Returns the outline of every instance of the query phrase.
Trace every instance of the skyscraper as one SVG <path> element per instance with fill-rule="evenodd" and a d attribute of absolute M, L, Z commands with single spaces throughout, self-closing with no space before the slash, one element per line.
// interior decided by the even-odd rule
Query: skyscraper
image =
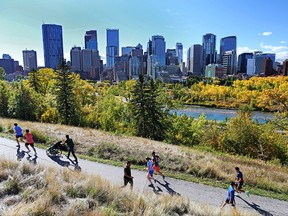
<path fill-rule="evenodd" d="M 183 63 L 183 47 L 182 43 L 176 43 L 176 55 L 178 58 L 179 65 L 182 61 Z"/>
<path fill-rule="evenodd" d="M 201 45 L 200 44 L 196 44 L 191 47 L 190 59 L 191 58 L 190 66 L 190 70 L 193 74 L 194 75 L 198 75 L 198 76 L 202 74 L 203 56 L 203 49 Z"/>
<path fill-rule="evenodd" d="M 239 55 L 238 58 L 238 72 L 241 73 L 247 73 L 247 63 L 248 61 L 246 60 L 254 58 L 253 57 L 253 53 L 243 53 Z"/>
<path fill-rule="evenodd" d="M 217 53 L 215 49 L 216 49 L 216 35 L 209 33 L 205 34 L 207 35 L 203 35 L 202 43 L 203 51 L 203 67 L 204 69 L 206 65 L 211 64 L 216 62 L 216 59 Z"/>
<path fill-rule="evenodd" d="M 274 67 L 275 59 L 275 53 L 256 53 L 254 54 L 255 64 L 255 74 L 259 74 L 264 73 L 263 63 L 264 63 L 265 58 L 270 58 L 272 62 L 272 63 Z"/>
<path fill-rule="evenodd" d="M 236 36 L 229 36 L 227 37 L 221 38 L 220 43 L 220 62 L 224 67 L 226 71 L 227 74 L 233 74 L 237 73 L 237 55 L 236 50 L 237 40 Z"/>
<path fill-rule="evenodd" d="M 177 65 L 178 65 L 178 58 L 176 53 L 176 49 L 167 49 L 166 54 L 166 65 L 172 65 L 170 64 Z"/>
<path fill-rule="evenodd" d="M 32 50 L 24 50 L 22 51 L 23 55 L 23 59 L 24 69 L 25 72 L 29 72 L 33 70 L 34 68 L 36 71 L 37 67 L 37 56 L 36 51 Z"/>
<path fill-rule="evenodd" d="M 222 38 L 221 37 L 220 44 L 220 56 L 221 56 L 227 51 L 234 51 L 232 50 L 236 51 L 237 41 L 237 40 L 236 36 L 230 36 Z"/>
<path fill-rule="evenodd" d="M 91 31 L 86 31 L 86 33 L 84 37 L 85 43 L 85 49 L 93 49 L 97 51 L 98 51 L 98 46 L 97 35 L 97 31 L 95 30 L 89 30 Z"/>
<path fill-rule="evenodd" d="M 106 67 L 109 68 L 113 68 L 114 66 L 115 59 L 113 59 L 117 56 L 119 56 L 119 29 L 106 29 L 106 37 L 107 41 L 106 52 Z"/>
<path fill-rule="evenodd" d="M 43 23 L 42 28 L 43 46 L 45 67 L 50 68 L 56 69 L 63 58 L 63 42 L 62 31 L 62 27 L 61 25 L 51 24 L 44 24 Z"/>
<path fill-rule="evenodd" d="M 164 37 L 159 35 L 154 35 L 156 36 L 152 36 L 152 54 L 157 56 L 157 61 L 158 61 L 160 66 L 164 66 L 165 64 L 165 57 L 166 43 Z"/>

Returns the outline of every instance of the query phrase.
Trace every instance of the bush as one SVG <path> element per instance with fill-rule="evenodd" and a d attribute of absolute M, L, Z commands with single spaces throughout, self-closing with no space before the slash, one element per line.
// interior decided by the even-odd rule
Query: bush
<path fill-rule="evenodd" d="M 34 130 L 31 132 L 33 136 L 33 140 L 38 143 L 47 143 L 49 139 L 49 137 L 42 132 L 37 130 Z"/>

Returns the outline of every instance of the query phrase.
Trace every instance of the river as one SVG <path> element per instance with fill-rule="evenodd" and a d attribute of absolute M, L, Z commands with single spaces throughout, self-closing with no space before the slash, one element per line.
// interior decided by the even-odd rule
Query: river
<path fill-rule="evenodd" d="M 185 114 L 188 116 L 193 116 L 194 118 L 198 118 L 199 116 L 200 115 L 204 113 L 204 116 L 205 114 L 207 120 L 225 121 L 233 117 L 237 116 L 237 112 L 240 112 L 237 110 L 219 109 L 200 106 L 184 106 L 184 108 L 182 109 L 171 111 L 171 113 L 175 112 L 178 114 L 176 115 L 181 115 Z M 252 119 L 259 122 L 259 123 L 263 123 L 267 122 L 267 120 L 274 118 L 274 114 L 272 113 L 256 111 L 252 111 Z"/>

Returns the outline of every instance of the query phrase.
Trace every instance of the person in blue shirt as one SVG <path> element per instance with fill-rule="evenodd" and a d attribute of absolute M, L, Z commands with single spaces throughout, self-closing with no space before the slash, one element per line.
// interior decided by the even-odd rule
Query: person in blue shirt
<path fill-rule="evenodd" d="M 154 174 L 153 163 L 151 159 L 152 158 L 147 157 L 146 160 L 147 164 L 147 168 L 148 172 L 147 173 L 147 178 L 150 183 L 151 184 L 147 186 L 154 188 L 155 188 L 155 187 L 152 182 L 152 178 L 154 181 L 153 174 Z"/>
<path fill-rule="evenodd" d="M 20 138 L 20 141 L 24 142 L 23 137 L 22 127 L 21 129 L 20 125 L 19 127 L 17 123 L 14 123 L 14 130 L 17 144 L 16 147 L 20 147 L 20 144 L 18 139 Z"/>
<path fill-rule="evenodd" d="M 231 182 L 229 187 L 228 188 L 228 193 L 226 201 L 222 204 L 221 209 L 227 204 L 231 204 L 231 206 L 235 207 L 236 203 L 235 202 L 235 182 Z"/>
<path fill-rule="evenodd" d="M 236 173 L 237 171 L 236 179 L 235 184 L 236 182 L 236 192 L 240 193 L 243 192 L 245 193 L 244 189 L 243 191 L 242 188 L 242 187 L 244 183 L 243 173 L 241 172 L 239 167 L 235 167 Z M 246 191 L 247 196 L 249 197 L 250 196 L 250 192 L 248 191 Z M 237 193 L 236 195 L 238 195 Z"/>

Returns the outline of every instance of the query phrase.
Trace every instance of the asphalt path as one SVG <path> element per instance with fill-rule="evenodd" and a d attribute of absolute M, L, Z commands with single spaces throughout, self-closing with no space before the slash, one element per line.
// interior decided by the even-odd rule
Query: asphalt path
<path fill-rule="evenodd" d="M 225 201 L 227 194 L 227 190 L 225 189 L 208 186 L 201 184 L 188 182 L 167 177 L 163 180 L 161 176 L 157 175 L 154 177 L 157 181 L 155 184 L 157 194 L 162 195 L 168 194 L 172 196 L 177 195 L 190 198 L 191 200 L 195 202 L 219 207 Z M 0 137 L 0 157 L 16 161 L 25 161 L 29 160 L 31 163 L 40 164 L 47 166 L 61 167 L 64 169 L 69 169 L 74 172 L 77 167 L 72 162 L 65 157 L 65 156 L 53 158 L 48 157 L 45 150 L 36 147 L 37 153 L 37 157 L 34 156 L 33 149 L 30 154 L 32 156 L 28 158 L 27 150 L 22 142 L 19 149 L 16 146 L 16 141 Z M 240 197 L 236 197 L 236 201 L 237 207 L 244 210 L 251 211 L 260 215 L 271 216 L 288 216 L 288 202 L 254 195 L 252 193 L 249 198 L 245 194 L 241 194 Z M 78 164 L 82 172 L 90 174 L 98 175 L 114 184 L 121 186 L 123 183 L 123 168 L 80 159 L 78 159 Z M 134 191 L 153 193 L 153 189 L 147 185 L 149 184 L 146 178 L 146 172 L 144 171 L 133 170 L 133 164 L 132 167 L 132 175 L 134 178 Z M 225 208 L 230 208 L 230 206 L 226 206 Z"/>

